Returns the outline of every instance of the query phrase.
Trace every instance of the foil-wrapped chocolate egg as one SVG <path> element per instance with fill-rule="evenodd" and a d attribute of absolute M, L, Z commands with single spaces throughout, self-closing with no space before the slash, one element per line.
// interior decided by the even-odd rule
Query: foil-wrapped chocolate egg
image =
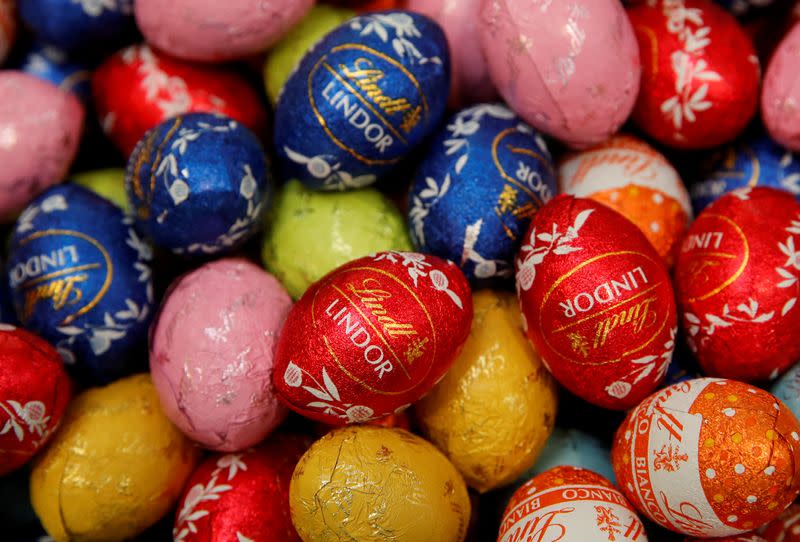
<path fill-rule="evenodd" d="M 58 352 L 47 342 L 24 330 L 5 324 L 0 324 L 0 477 L 20 467 L 46 445 L 61 422 L 71 396 L 71 385 Z"/>
<path fill-rule="evenodd" d="M 25 53 L 20 63 L 20 70 L 48 81 L 65 91 L 72 92 L 85 104 L 91 100 L 91 86 L 90 81 L 91 77 L 90 66 L 86 63 L 71 58 L 64 52 L 55 47 L 40 43 L 36 43 Z"/>
<path fill-rule="evenodd" d="M 77 185 L 69 183 L 52 188 L 37 198 L 20 214 L 11 236 L 7 274 L 17 315 L 21 324 L 54 344 L 76 375 L 93 382 L 108 382 L 143 366 L 137 355 L 144 345 L 154 302 L 150 263 L 152 250 L 133 229 L 131 218 L 125 216 L 121 209 L 99 196 Z"/>
<path fill-rule="evenodd" d="M 694 210 L 698 214 L 713 202 L 726 193 L 739 188 L 762 186 L 779 188 L 790 192 L 800 201 L 800 160 L 790 151 L 778 145 L 767 136 L 759 136 L 729 147 L 713 167 L 713 172 L 703 181 L 694 184 L 691 188 L 691 197 Z"/>
<path fill-rule="evenodd" d="M 268 163 L 261 144 L 253 133 L 240 123 L 223 115 L 204 113 L 189 113 L 170 118 L 146 133 L 129 158 L 125 182 L 126 191 L 138 225 L 156 244 L 177 254 L 200 255 L 220 253 L 234 249 L 252 236 L 259 227 L 270 196 Z"/>
<path fill-rule="evenodd" d="M 415 253 L 382 252 L 355 260 L 331 272 L 309 288 L 291 310 L 278 343 L 273 380 L 280 397 L 294 410 L 307 417 L 334 425 L 367 422 L 402 410 L 423 396 L 445 375 L 468 337 L 473 315 L 472 298 L 467 280 L 455 265 L 432 256 Z"/>
<path fill-rule="evenodd" d="M 796 67 L 796 61 L 797 51 L 800 46 L 800 22 L 797 22 L 782 40 L 770 59 L 764 79 L 761 97 L 761 113 L 763 122 L 772 138 L 781 145 L 794 151 L 800 151 L 800 108 L 798 104 L 800 100 L 800 90 L 796 82 L 799 76 Z"/>
<path fill-rule="evenodd" d="M 71 180 L 80 185 L 89 189 L 108 200 L 127 212 L 131 210 L 125 189 L 125 170 L 121 168 L 109 168 L 98 170 L 88 171 L 71 175 Z"/>
<path fill-rule="evenodd" d="M 782 403 L 766 391 L 732 380 L 702 378 L 679 383 L 655 393 L 630 412 L 616 434 L 612 450 L 612 461 L 619 485 L 625 495 L 639 510 L 661 526 L 686 535 L 703 538 L 737 535 L 757 528 L 776 518 L 795 498 L 800 490 L 800 423 Z"/>
<path fill-rule="evenodd" d="M 533 4 L 527 0 L 507 0 L 503 2 L 482 1 L 479 37 L 488 61 L 489 70 L 496 88 L 513 110 L 534 127 L 574 147 L 584 147 L 602 142 L 616 132 L 629 116 L 636 100 L 642 68 L 635 36 L 619 0 L 550 0 Z"/>
<path fill-rule="evenodd" d="M 796 363 L 785 373 L 770 387 L 769 391 L 783 402 L 793 413 L 800 420 L 800 363 Z"/>
<path fill-rule="evenodd" d="M 474 285 L 508 284 L 513 278 L 513 260 L 532 218 L 541 206 L 552 198 L 556 190 L 556 179 L 551 156 L 541 135 L 506 107 L 498 104 L 482 104 L 464 110 L 452 117 L 430 144 L 430 149 L 416 172 L 409 196 L 408 226 L 417 250 L 455 261 Z"/>
<path fill-rule="evenodd" d="M 80 540 L 88 542 L 122 541 L 136 536 L 163 516 L 176 504 L 184 484 L 194 467 L 198 456 L 197 449 L 169 421 L 160 409 L 157 393 L 148 375 L 141 374 L 121 379 L 106 387 L 89 389 L 76 397 L 70 405 L 60 428 L 43 454 L 35 460 L 31 476 L 31 500 L 37 514 L 48 533 L 57 540 Z"/>
<path fill-rule="evenodd" d="M 527 340 L 521 327 L 519 307 L 512 293 L 483 290 L 475 294 L 473 299 L 474 313 L 471 332 L 461 353 L 441 382 L 414 406 L 421 430 L 450 460 L 463 475 L 467 484 L 482 493 L 511 482 L 532 465 L 545 445 L 555 422 L 557 399 L 555 382 Z"/>
<path fill-rule="evenodd" d="M 298 179 L 311 188 L 325 190 L 341 190 L 359 188 L 373 183 L 401 161 L 435 129 L 444 114 L 450 78 L 450 65 L 447 41 L 440 26 L 423 15 L 402 11 L 389 11 L 355 17 L 339 26 L 319 42 L 302 60 L 283 88 L 275 112 L 275 145 L 283 177 Z"/>
<path fill-rule="evenodd" d="M 363 542 L 379 542 L 393 535 L 396 540 L 450 542 L 464 542 L 470 518 L 471 507 L 465 483 L 455 467 L 429 442 L 404 430 L 363 425 L 337 429 L 315 442 L 300 460 L 293 475 L 289 492 L 292 520 L 303 542 L 337 542 L 344 540 Z"/>
<path fill-rule="evenodd" d="M 776 378 L 800 358 L 800 336 L 786 331 L 800 328 L 800 307 L 795 307 L 800 293 L 800 220 L 800 204 L 789 192 L 765 187 L 737 189 L 720 198 L 701 213 L 690 228 L 682 244 L 676 266 L 676 293 L 682 312 L 681 320 L 689 345 L 707 375 L 749 381 Z"/>
<path fill-rule="evenodd" d="M 209 448 L 220 451 L 242 450 L 261 441 L 283 421 L 288 411 L 278 400 L 271 382 L 274 351 L 284 320 L 291 306 L 291 298 L 276 279 L 254 264 L 242 259 L 222 259 L 207 264 L 179 278 L 171 287 L 161 306 L 150 336 L 150 370 L 166 415 L 189 437 Z"/>
<path fill-rule="evenodd" d="M 149 129 L 174 116 L 189 112 L 206 112 L 223 114 L 245 125 L 257 134 L 261 134 L 266 123 L 266 113 L 258 95 L 245 79 L 233 72 L 220 68 L 201 66 L 177 60 L 157 52 L 146 45 L 133 45 L 109 57 L 92 75 L 93 102 L 104 131 L 126 157 L 131 153 L 137 143 Z"/>
<path fill-rule="evenodd" d="M 35 197 L 51 186 L 63 180 L 76 155 L 83 128 L 84 110 L 78 99 L 72 94 L 60 89 L 54 84 L 23 72 L 7 70 L 0 72 L 0 114 L 3 124 L 0 134 L 0 161 L 3 165 L 0 175 L 0 221 L 9 221 Z"/>
<path fill-rule="evenodd" d="M 614 210 L 593 200 L 559 195 L 540 210 L 534 218 L 517 258 L 517 288 L 527 333 L 549 370 L 562 385 L 583 399 L 604 408 L 624 410 L 635 405 L 654 390 L 663 380 L 673 352 L 677 317 L 671 281 L 663 260 L 636 226 Z"/>
<path fill-rule="evenodd" d="M 688 193 L 676 170 L 663 155 L 643 141 L 628 135 L 617 135 L 602 144 L 580 152 L 568 154 L 560 160 L 558 172 L 560 192 L 576 196 L 590 198 L 605 204 L 619 212 L 638 226 L 670 267 L 692 217 L 692 211 Z"/>
<path fill-rule="evenodd" d="M 627 9 L 639 43 L 643 69 L 641 88 L 632 118 L 641 129 L 661 143 L 678 148 L 701 149 L 713 147 L 733 140 L 745 127 L 756 112 L 760 75 L 759 61 L 750 39 L 732 15 L 719 6 L 707 0 L 659 0 L 640 4 Z"/>
<path fill-rule="evenodd" d="M 777 518 L 758 530 L 759 535 L 763 537 L 766 542 L 800 542 L 800 503 L 793 503 Z"/>

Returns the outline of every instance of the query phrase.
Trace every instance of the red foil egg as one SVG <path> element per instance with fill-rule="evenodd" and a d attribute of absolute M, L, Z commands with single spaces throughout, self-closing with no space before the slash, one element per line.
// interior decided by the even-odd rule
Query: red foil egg
<path fill-rule="evenodd" d="M 173 532 L 174 542 L 302 542 L 291 521 L 289 505 L 289 487 L 292 474 L 297 463 L 310 444 L 308 439 L 297 435 L 277 434 L 258 447 L 236 454 L 214 454 L 197 467 L 188 480 L 177 512 Z"/>
<path fill-rule="evenodd" d="M 673 290 L 664 261 L 637 226 L 612 209 L 592 200 L 560 195 L 538 211 L 517 257 L 517 290 L 528 336 L 554 377 L 570 391 L 589 402 L 610 409 L 627 409 L 637 404 L 661 383 L 672 356 L 677 320 Z"/>
<path fill-rule="evenodd" d="M 757 187 L 737 190 L 719 199 L 701 213 L 690 228 L 682 244 L 676 267 L 676 289 L 689 345 L 707 375 L 750 381 L 775 378 L 800 358 L 800 307 L 796 306 L 800 291 L 800 206 L 790 193 L 771 188 Z"/>
<path fill-rule="evenodd" d="M 92 78 L 92 90 L 95 107 L 105 133 L 127 157 L 145 132 L 168 118 L 187 112 L 206 112 L 223 114 L 240 122 L 259 135 L 263 133 L 266 122 L 266 113 L 255 90 L 239 75 L 223 69 L 196 65 L 170 58 L 155 51 L 146 45 L 133 45 L 111 56 L 95 72 Z"/>
<path fill-rule="evenodd" d="M 62 360 L 55 348 L 42 339 L 28 332 L 6 324 L 0 324 L 0 476 L 8 473 L 24 464 L 45 445 L 60 423 L 71 396 L 71 383 L 63 367 Z"/>
<path fill-rule="evenodd" d="M 402 410 L 430 390 L 448 370 L 469 334 L 473 314 L 472 299 L 468 283 L 457 266 L 433 256 L 414 253 L 382 252 L 375 255 L 357 259 L 333 271 L 309 288 L 289 313 L 277 346 L 273 379 L 278 394 L 290 408 L 309 418 L 334 425 L 371 421 Z"/>
<path fill-rule="evenodd" d="M 744 128 L 755 113 L 759 95 L 760 64 L 750 40 L 731 13 L 707 0 L 658 0 L 629 8 L 628 13 L 639 42 L 643 70 L 640 92 L 632 118 L 647 134 L 663 143 L 674 147 L 692 149 L 710 148 L 734 139 Z"/>
<path fill-rule="evenodd" d="M 758 532 L 766 542 L 800 542 L 800 503 L 794 503 L 785 510 L 780 516 L 763 527 Z"/>

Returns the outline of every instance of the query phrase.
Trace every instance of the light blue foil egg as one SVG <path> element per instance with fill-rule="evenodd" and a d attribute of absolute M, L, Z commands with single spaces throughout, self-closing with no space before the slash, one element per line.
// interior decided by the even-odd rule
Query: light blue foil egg
<path fill-rule="evenodd" d="M 64 52 L 54 47 L 41 44 L 34 44 L 27 52 L 21 60 L 19 69 L 37 77 L 51 82 L 63 90 L 74 93 L 83 103 L 88 103 L 91 98 L 91 71 L 88 65 L 72 59 Z"/>
<path fill-rule="evenodd" d="M 432 142 L 430 150 L 418 169 L 409 196 L 408 224 L 413 242 L 418 250 L 451 260 L 458 264 L 473 285 L 490 285 L 510 281 L 513 277 L 513 259 L 534 215 L 542 205 L 553 198 L 557 185 L 552 159 L 542 136 L 505 106 L 497 104 L 481 104 L 462 111 L 453 116 Z"/>
<path fill-rule="evenodd" d="M 441 28 L 434 21 L 420 14 L 402 11 L 387 11 L 358 16 L 346 22 L 327 35 L 305 56 L 282 90 L 276 106 L 274 139 L 281 173 L 284 178 L 297 178 L 311 189 L 342 190 L 366 186 L 388 173 L 437 127 L 444 113 L 449 90 L 450 65 L 447 41 Z"/>
<path fill-rule="evenodd" d="M 125 188 L 139 228 L 158 245 L 177 254 L 199 255 L 218 254 L 237 248 L 258 230 L 270 196 L 268 163 L 260 143 L 254 134 L 243 125 L 225 116 L 205 113 L 190 113 L 169 119 L 147 132 L 131 154 L 126 171 Z"/>
<path fill-rule="evenodd" d="M 770 392 L 783 401 L 796 417 L 800 420 L 800 363 L 797 363 L 788 371 L 777 380 L 771 387 Z"/>
<path fill-rule="evenodd" d="M 767 136 L 762 136 L 728 148 L 708 179 L 693 185 L 690 190 L 690 194 L 695 214 L 699 214 L 702 210 L 725 194 L 737 188 L 760 186 L 772 187 L 789 191 L 800 201 L 800 161 L 795 154 L 777 144 Z"/>
<path fill-rule="evenodd" d="M 150 263 L 152 255 L 151 247 L 133 229 L 133 220 L 105 199 L 78 185 L 66 184 L 51 188 L 33 201 L 20 215 L 12 231 L 7 272 L 16 314 L 21 324 L 54 344 L 73 373 L 93 383 L 105 383 L 146 367 L 146 358 L 143 352 L 154 303 Z"/>

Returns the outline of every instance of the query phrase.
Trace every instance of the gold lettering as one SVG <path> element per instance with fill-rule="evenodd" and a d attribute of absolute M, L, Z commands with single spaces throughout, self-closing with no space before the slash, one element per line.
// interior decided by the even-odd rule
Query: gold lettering
<path fill-rule="evenodd" d="M 59 278 L 43 284 L 40 284 L 26 292 L 23 314 L 23 320 L 29 319 L 39 301 L 51 300 L 52 304 L 54 310 L 60 310 L 69 305 L 73 305 L 79 302 L 83 296 L 82 290 L 75 285 L 88 281 L 88 275 L 84 273 L 80 273 L 69 277 Z"/>
<path fill-rule="evenodd" d="M 383 306 L 382 301 L 391 298 L 392 294 L 386 290 L 380 288 L 380 282 L 376 279 L 372 278 L 368 278 L 363 280 L 360 288 L 349 282 L 346 288 L 361 301 L 364 306 L 372 315 L 376 317 L 384 332 L 390 337 L 418 335 L 412 324 L 399 322 L 394 318 L 388 315 L 387 309 Z"/>
<path fill-rule="evenodd" d="M 364 92 L 368 98 L 388 115 L 411 110 L 403 119 L 403 129 L 408 133 L 419 122 L 419 112 L 404 98 L 394 98 L 387 96 L 377 83 L 385 77 L 384 71 L 375 68 L 373 63 L 369 59 L 361 57 L 354 61 L 352 69 L 344 64 L 339 65 L 342 74 Z M 416 120 L 413 116 L 416 111 Z"/>
<path fill-rule="evenodd" d="M 594 348 L 603 347 L 606 343 L 608 338 L 613 330 L 627 326 L 630 326 L 633 333 L 638 334 L 645 328 L 653 325 L 657 318 L 657 314 L 651 310 L 651 305 L 656 301 L 656 297 L 652 296 L 645 299 L 636 305 L 630 306 L 606 317 L 597 324 L 596 333 L 593 345 Z"/>

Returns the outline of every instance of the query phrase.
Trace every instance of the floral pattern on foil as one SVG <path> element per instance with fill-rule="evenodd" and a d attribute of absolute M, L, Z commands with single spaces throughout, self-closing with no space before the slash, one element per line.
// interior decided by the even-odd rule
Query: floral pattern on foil
<path fill-rule="evenodd" d="M 310 408 L 321 409 L 324 414 L 338 417 L 350 423 L 362 423 L 374 419 L 374 411 L 370 407 L 342 402 L 338 389 L 323 366 L 321 373 L 322 383 L 307 371 L 290 360 L 283 376 L 284 382 L 289 386 L 295 388 L 301 387 L 315 399 L 305 405 Z M 303 385 L 305 375 L 312 381 L 314 385 Z"/>
<path fill-rule="evenodd" d="M 442 60 L 438 56 L 430 57 L 424 56 L 414 44 L 415 40 L 424 39 L 421 33 L 417 28 L 412 17 L 405 13 L 397 12 L 393 13 L 377 13 L 354 18 L 350 23 L 350 28 L 359 32 L 360 36 L 376 35 L 385 43 L 391 42 L 393 48 L 398 57 L 410 64 L 418 63 L 422 65 L 429 63 L 442 64 Z M 394 32 L 394 37 L 390 39 L 390 32 Z"/>
<path fill-rule="evenodd" d="M 342 190 L 362 188 L 375 182 L 377 177 L 372 174 L 354 176 L 350 173 L 341 169 L 341 163 L 335 157 L 328 155 L 307 156 L 284 145 L 283 150 L 291 161 L 299 165 L 305 165 L 309 173 L 316 179 L 321 180 L 326 190 Z"/>
<path fill-rule="evenodd" d="M 410 278 L 411 278 L 415 287 L 418 287 L 418 280 L 421 276 L 429 278 L 434 289 L 447 294 L 457 307 L 463 310 L 463 303 L 459 296 L 454 291 L 449 288 L 449 280 L 445 274 L 441 271 L 436 269 L 428 271 L 427 268 L 432 266 L 426 260 L 424 254 L 405 252 L 387 251 L 374 256 L 374 261 L 386 261 L 406 267 Z"/>
<path fill-rule="evenodd" d="M 0 430 L 0 436 L 13 431 L 15 436 L 19 442 L 24 441 L 26 437 L 25 428 L 31 434 L 39 437 L 39 441 L 34 441 L 33 445 L 37 446 L 49 437 L 50 431 L 46 426 L 51 417 L 46 415 L 46 407 L 43 402 L 36 400 L 26 402 L 23 406 L 20 402 L 10 399 L 4 401 L 0 401 L 0 409 L 6 414 L 8 418 Z"/>
<path fill-rule="evenodd" d="M 620 399 L 627 397 L 634 386 L 644 379 L 652 374 L 655 369 L 654 381 L 659 382 L 665 375 L 670 364 L 675 346 L 675 340 L 677 333 L 677 326 L 670 329 L 670 338 L 663 344 L 664 351 L 659 355 L 650 355 L 635 359 L 630 362 L 637 366 L 627 375 L 621 379 L 605 387 L 606 392 L 611 396 L 615 398 Z"/>

